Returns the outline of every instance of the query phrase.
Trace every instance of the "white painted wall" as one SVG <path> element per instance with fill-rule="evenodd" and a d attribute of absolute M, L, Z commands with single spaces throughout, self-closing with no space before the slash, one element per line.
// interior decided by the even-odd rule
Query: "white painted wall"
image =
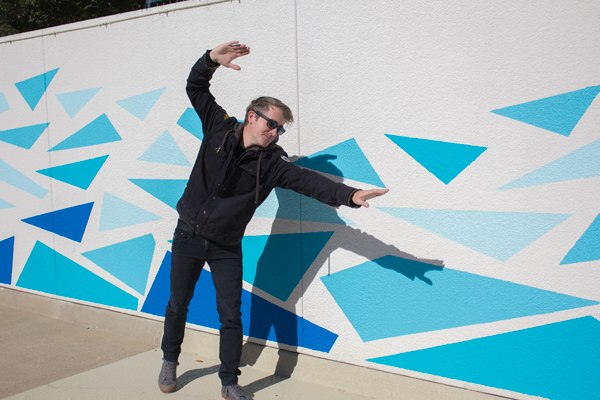
<path fill-rule="evenodd" d="M 132 184 L 127 179 L 187 179 L 190 167 L 150 163 L 137 160 L 166 129 L 192 165 L 200 142 L 176 123 L 189 104 L 184 89 L 190 67 L 206 49 L 234 39 L 250 45 L 251 55 L 239 60 L 242 71 L 219 69 L 210 88 L 222 106 L 241 120 L 248 101 L 263 94 L 278 97 L 293 109 L 297 121 L 279 141 L 291 156 L 309 156 L 353 139 L 390 193 L 373 201 L 371 209 L 338 209 L 339 214 L 357 224 L 346 226 L 306 221 L 292 222 L 257 216 L 248 227 L 247 236 L 322 231 L 335 232 L 288 300 L 284 302 L 258 289 L 254 293 L 338 335 L 329 353 L 299 347 L 300 352 L 436 381 L 519 397 L 545 396 L 534 387 L 521 390 L 470 379 L 373 363 L 369 359 L 521 331 L 587 316 L 600 317 L 600 268 L 598 260 L 561 265 L 562 260 L 600 214 L 600 167 L 590 164 L 591 177 L 509 190 L 497 189 L 600 138 L 600 100 L 594 99 L 568 137 L 490 111 L 600 85 L 600 4 L 594 1 L 533 3 L 513 1 L 480 2 L 296 1 L 275 0 L 228 2 L 204 6 L 202 1 L 192 1 L 7 37 L 0 39 L 0 89 L 10 108 L 0 113 L 0 132 L 50 121 L 50 125 L 29 150 L 0 141 L 0 159 L 50 192 L 40 199 L 0 179 L 0 199 L 14 206 L 0 209 L 0 241 L 15 237 L 11 279 L 3 285 L 28 290 L 16 284 L 37 240 L 140 300 L 136 314 L 148 315 L 140 311 L 167 250 L 177 216 L 173 209 Z M 402 254 L 444 262 L 445 268 L 593 301 L 590 305 L 514 318 L 490 315 L 490 322 L 363 341 L 348 316 L 320 279 L 384 256 Z M 571 215 L 507 260 L 500 260 L 386 213 L 379 207 Z M 141 294 L 81 254 L 151 233 L 156 242 L 145 295 Z M 487 149 L 449 184 L 444 183 L 393 142 L 385 134 L 482 147 Z M 89 202 L 95 203 L 81 243 L 23 223 L 23 219 Z M 158 221 L 100 233 L 101 204 L 105 191 L 161 217 Z M 47 151 L 105 112 L 123 141 L 73 150 Z M 108 159 L 87 191 L 36 173 L 40 170 L 108 154 Z M 38 105 L 32 111 L 14 83 L 60 68 Z M 161 88 L 166 89 L 143 122 L 123 109 L 116 101 Z M 74 118 L 68 116 L 55 95 L 98 87 L 102 88 Z M 578 374 L 588 366 L 582 363 L 563 383 L 577 386 Z M 375 186 L 346 178 L 345 183 L 366 189 Z M 431 271 L 425 275 L 435 283 L 442 272 Z M 598 342 L 590 343 L 591 355 L 600 351 Z M 493 359 L 498 348 L 489 348 Z M 243 288 L 254 291 L 246 281 Z"/>

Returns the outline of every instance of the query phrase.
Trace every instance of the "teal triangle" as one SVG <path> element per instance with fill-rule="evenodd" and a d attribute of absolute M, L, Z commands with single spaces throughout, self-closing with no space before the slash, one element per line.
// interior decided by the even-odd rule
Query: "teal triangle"
<path fill-rule="evenodd" d="M 579 318 L 497 335 L 415 351 L 367 360 L 376 363 L 496 388 L 508 390 L 540 398 L 560 400 L 585 399 L 599 399 L 600 385 L 600 322 L 591 316 Z"/>
<path fill-rule="evenodd" d="M 597 140 L 584 146 L 525 175 L 505 185 L 497 190 L 513 189 L 558 182 L 578 179 L 582 179 L 600 176 L 600 140 Z"/>
<path fill-rule="evenodd" d="M 254 215 L 256 217 L 272 218 L 302 221 L 306 221 L 326 223 L 343 225 L 356 226 L 357 224 L 337 212 L 335 208 L 326 205 L 314 199 L 299 194 L 291 190 L 276 188 L 257 209 Z"/>
<path fill-rule="evenodd" d="M 12 144 L 25 149 L 30 149 L 37 140 L 50 124 L 48 122 L 40 124 L 0 131 L 0 141 Z"/>
<path fill-rule="evenodd" d="M 99 88 L 94 88 L 60 94 L 55 95 L 71 119 L 97 94 L 101 87 L 97 87 Z"/>
<path fill-rule="evenodd" d="M 60 166 L 53 167 L 36 171 L 41 174 L 77 187 L 82 189 L 87 190 L 90 185 L 102 167 L 109 155 L 107 155 Z"/>
<path fill-rule="evenodd" d="M 570 135 L 572 131 L 600 91 L 600 85 L 599 85 L 554 96 L 495 110 L 491 112 L 566 136 Z"/>
<path fill-rule="evenodd" d="M 486 147 L 481 147 L 461 144 L 407 137 L 391 135 L 385 135 L 445 184 L 449 183 L 485 151 Z"/>
<path fill-rule="evenodd" d="M 77 242 L 81 243 L 94 203 L 89 203 L 80 205 L 59 210 L 24 219 L 22 221 L 60 236 L 62 236 Z"/>
<path fill-rule="evenodd" d="M 171 135 L 167 130 L 138 158 L 138 160 L 158 163 L 182 166 L 191 166 L 191 165 Z"/>
<path fill-rule="evenodd" d="M 600 260 L 600 213 L 567 254 L 561 262 L 561 265 Z"/>
<path fill-rule="evenodd" d="M 181 116 L 177 122 L 177 124 L 190 133 L 194 136 L 201 140 L 203 139 L 203 130 L 202 123 L 198 115 L 193 108 L 187 108 Z"/>
<path fill-rule="evenodd" d="M 130 179 L 130 181 L 153 196 L 174 209 L 176 209 L 176 206 L 184 191 L 187 184 L 187 180 L 150 179 Z"/>
<path fill-rule="evenodd" d="M 37 241 L 17 281 L 16 286 L 42 292 L 84 301 L 127 309 L 136 310 L 138 305 L 138 299 L 113 285 L 66 257 L 38 241 Z"/>
<path fill-rule="evenodd" d="M 243 279 L 247 282 L 282 301 L 286 301 L 331 237 L 334 232 L 313 232 L 309 233 L 302 233 L 256 236 L 245 236 L 242 241 L 242 249 L 244 256 L 244 262 Z"/>
<path fill-rule="evenodd" d="M 33 111 L 44 94 L 47 88 L 55 76 L 59 69 L 55 69 L 45 73 L 17 83 L 15 85 L 31 109 Z"/>
<path fill-rule="evenodd" d="M 322 281 L 363 341 L 369 341 L 512 319 L 595 305 L 599 302 L 579 298 L 461 271 L 438 267 L 389 255 L 322 277 Z"/>
<path fill-rule="evenodd" d="M 105 191 L 102 207 L 102 212 L 100 220 L 99 229 L 100 232 L 158 220 L 162 218 L 154 214 L 121 199 Z"/>
<path fill-rule="evenodd" d="M 12 204 L 7 202 L 7 201 L 0 199 L 0 209 L 12 208 L 16 207 Z"/>
<path fill-rule="evenodd" d="M 450 240 L 504 262 L 571 216 L 562 214 L 478 211 L 462 210 L 444 210 L 400 208 L 380 208 L 380 210 Z"/>
<path fill-rule="evenodd" d="M 78 148 L 118 141 L 122 140 L 118 133 L 106 115 L 107 114 L 103 114 L 75 133 L 52 148 L 48 151 L 53 151 Z"/>
<path fill-rule="evenodd" d="M 41 199 L 48 193 L 48 190 L 39 185 L 17 170 L 7 163 L 0 159 L 0 180 L 5 182 L 24 191 Z"/>
<path fill-rule="evenodd" d="M 151 233 L 147 235 L 105 247 L 83 253 L 81 254 L 141 294 L 145 294 L 147 280 L 154 252 L 155 245 L 155 241 Z"/>
<path fill-rule="evenodd" d="M 385 187 L 385 186 L 354 139 L 350 139 L 307 157 L 299 159 L 294 163 L 303 167 L 346 178 L 380 187 Z"/>
<path fill-rule="evenodd" d="M 3 92 L 0 92 L 0 114 L 10 110 L 10 107 L 6 98 Z"/>
<path fill-rule="evenodd" d="M 124 99 L 117 101 L 116 103 L 130 113 L 139 119 L 143 121 L 154 105 L 165 90 L 167 88 L 162 88 L 156 90 L 137 95 Z"/>

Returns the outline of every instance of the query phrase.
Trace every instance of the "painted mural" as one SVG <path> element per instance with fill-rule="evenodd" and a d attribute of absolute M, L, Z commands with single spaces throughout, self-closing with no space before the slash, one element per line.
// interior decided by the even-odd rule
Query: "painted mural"
<path fill-rule="evenodd" d="M 394 243 L 393 234 L 375 236 L 349 212 L 334 209 L 287 190 L 275 189 L 254 216 L 271 234 L 247 234 L 243 240 L 244 265 L 243 326 L 249 340 L 390 371 L 434 379 L 445 378 L 512 392 L 555 399 L 600 399 L 600 321 L 585 309 L 599 305 L 598 297 L 549 290 L 547 285 L 522 284 L 523 279 L 502 279 L 489 273 L 489 266 L 464 270 L 447 260 L 413 256 Z M 110 97 L 111 76 L 100 87 L 72 81 L 61 66 L 36 74 L 11 73 L 15 80 L 0 79 L 0 283 L 5 286 L 162 318 L 169 297 L 170 243 L 163 230 L 176 224 L 175 206 L 184 188 L 194 159 L 183 145 L 198 148 L 203 137 L 201 122 L 189 105 L 165 103 L 165 94 L 182 88 L 157 85 L 124 97 Z M 422 207 L 373 203 L 370 216 L 414 230 L 414 234 L 429 237 L 463 255 L 465 263 L 487 260 L 498 269 L 524 251 L 545 252 L 549 249 L 536 244 L 582 210 L 550 209 L 530 204 L 522 209 L 431 207 L 424 201 Z M 376 133 L 388 154 L 411 159 L 422 183 L 450 187 L 460 178 L 479 186 L 478 175 L 493 176 L 481 160 L 494 146 L 414 134 L 399 130 Z M 598 122 L 600 85 L 581 87 L 485 111 L 501 124 L 510 119 L 513 129 L 537 129 L 545 135 L 559 135 L 568 140 L 586 114 Z M 359 134 L 351 131 L 337 136 L 338 142 L 306 155 L 298 155 L 291 161 L 337 180 L 346 180 L 355 185 L 395 188 L 397 168 L 381 169 Z M 583 181 L 597 187 L 600 174 L 600 132 L 586 135 L 586 143 L 508 180 L 500 175 L 492 182 L 494 197 L 512 191 Z M 600 209 L 585 208 L 587 228 L 562 240 L 573 244 L 555 257 L 553 268 L 585 264 L 598 269 L 600 257 Z M 188 320 L 195 328 L 216 333 L 219 326 L 209 269 L 199 279 Z M 468 327 L 475 329 L 527 317 L 540 317 L 527 329 L 485 330 L 465 340 L 440 340 L 442 333 Z M 330 265 L 340 249 L 367 261 Z M 546 321 L 545 315 L 581 308 L 581 317 Z M 177 117 L 147 138 L 148 120 L 166 119 Z M 53 130 L 53 114 L 40 115 L 39 107 L 61 111 L 60 131 Z M 144 143 L 135 159 L 124 151 L 129 142 Z M 32 170 L 27 159 L 45 159 L 48 165 Z M 302 298 L 309 287 L 320 295 L 304 305 Z M 386 248 L 382 256 L 373 256 L 368 247 Z M 135 172 L 152 167 L 153 179 Z"/>

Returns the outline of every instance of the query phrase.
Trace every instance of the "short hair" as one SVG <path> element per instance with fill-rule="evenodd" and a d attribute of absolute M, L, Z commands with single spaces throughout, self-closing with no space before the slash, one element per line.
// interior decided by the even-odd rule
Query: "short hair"
<path fill-rule="evenodd" d="M 285 104 L 281 101 L 275 98 L 266 96 L 262 96 L 252 101 L 249 105 L 246 110 L 246 114 L 244 122 L 244 126 L 248 124 L 248 116 L 250 111 L 256 111 L 264 114 L 269 111 L 271 107 L 276 107 L 282 110 L 284 115 L 285 123 L 290 125 L 294 120 L 293 115 L 291 109 Z"/>

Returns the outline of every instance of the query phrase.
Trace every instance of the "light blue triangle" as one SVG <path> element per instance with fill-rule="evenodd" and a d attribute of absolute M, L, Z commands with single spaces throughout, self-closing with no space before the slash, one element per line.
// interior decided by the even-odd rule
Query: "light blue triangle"
<path fill-rule="evenodd" d="M 138 160 L 158 163 L 183 166 L 192 166 L 189 162 L 167 129 L 138 159 Z"/>
<path fill-rule="evenodd" d="M 107 192 L 105 192 L 103 200 L 102 211 L 99 227 L 100 232 L 143 223 L 155 221 L 162 218 L 154 214 L 121 199 Z"/>
<path fill-rule="evenodd" d="M 100 157 L 49 168 L 36 171 L 41 174 L 77 187 L 85 190 L 89 187 L 108 157 L 108 155 Z"/>
<path fill-rule="evenodd" d="M 16 286 L 51 294 L 100 304 L 133 310 L 137 309 L 138 299 L 113 285 L 66 257 L 38 241 L 37 241 L 18 279 Z"/>
<path fill-rule="evenodd" d="M 156 90 L 144 93 L 120 100 L 115 102 L 120 106 L 133 115 L 139 119 L 143 121 L 154 105 L 165 90 L 167 88 L 162 88 Z"/>
<path fill-rule="evenodd" d="M 7 201 L 0 199 L 0 209 L 12 208 L 16 207 L 12 204 L 7 202 Z"/>
<path fill-rule="evenodd" d="M 3 92 L 0 92 L 0 114 L 9 110 L 10 110 L 10 107 L 6 98 Z"/>
<path fill-rule="evenodd" d="M 37 140 L 50 124 L 48 122 L 40 124 L 0 131 L 0 141 L 12 144 L 25 149 L 30 149 Z"/>
<path fill-rule="evenodd" d="M 560 263 L 561 265 L 568 264 L 591 261 L 600 260 L 600 213 L 585 232 L 575 244 Z"/>
<path fill-rule="evenodd" d="M 497 190 L 513 189 L 577 179 L 582 179 L 600 176 L 600 139 L 593 142 L 574 151 L 531 172 L 505 185 Z"/>
<path fill-rule="evenodd" d="M 2 160 L 0 158 L 0 181 L 3 181 L 40 199 L 44 198 L 48 191 L 48 190 L 39 185 L 11 166 Z"/>
<path fill-rule="evenodd" d="M 492 322 L 548 313 L 600 304 L 595 301 L 583 299 L 465 272 L 446 268 L 441 271 L 430 265 L 389 255 L 321 278 L 321 279 L 363 341 L 368 341 Z M 431 284 L 419 279 L 410 278 L 425 273 Z"/>
<path fill-rule="evenodd" d="M 183 194 L 188 180 L 184 180 L 152 179 L 130 179 L 130 181 L 139 187 L 158 199 L 175 210 L 177 203 Z"/>
<path fill-rule="evenodd" d="M 444 183 L 448 184 L 483 153 L 487 148 L 476 146 L 415 138 L 391 135 L 386 134 L 386 136 L 418 162 L 425 168 Z"/>
<path fill-rule="evenodd" d="M 255 212 L 254 216 L 258 217 L 284 219 L 290 220 L 318 222 L 343 225 L 356 226 L 357 224 L 337 212 L 335 208 L 326 205 L 314 199 L 299 194 L 291 190 L 279 188 L 275 188 Z"/>
<path fill-rule="evenodd" d="M 97 94 L 101 87 L 89 89 L 60 94 L 55 95 L 71 119 L 92 99 L 95 94 Z"/>
<path fill-rule="evenodd" d="M 45 73 L 17 83 L 15 85 L 31 109 L 33 111 L 44 94 L 55 75 L 58 72 L 59 68 L 54 69 Z"/>
<path fill-rule="evenodd" d="M 508 390 L 540 398 L 559 400 L 588 399 L 599 399 L 600 385 L 600 322 L 591 316 L 579 318 L 513 332 L 378 358 L 368 360 L 377 363 L 476 384 Z"/>
<path fill-rule="evenodd" d="M 379 209 L 397 218 L 404 220 L 438 235 L 501 261 L 505 261 L 529 245 L 559 224 L 566 220 L 571 215 L 563 214 L 533 213 L 456 210 L 417 209 L 407 208 L 383 208 Z"/>
<path fill-rule="evenodd" d="M 187 108 L 181 116 L 177 122 L 177 124 L 197 138 L 203 141 L 203 130 L 202 123 L 196 111 L 192 108 Z"/>
<path fill-rule="evenodd" d="M 494 113 L 566 136 L 570 135 L 572 131 L 600 91 L 600 85 L 599 85 L 546 98 L 491 111 Z"/>
<path fill-rule="evenodd" d="M 306 233 L 283 234 L 258 236 L 245 236 L 242 241 L 242 250 L 244 257 L 243 279 L 247 282 L 277 298 L 282 301 L 286 301 L 328 241 L 335 232 L 312 232 Z"/>
<path fill-rule="evenodd" d="M 49 151 L 53 151 L 78 148 L 118 141 L 122 140 L 118 133 L 106 115 L 107 114 L 103 114 L 81 129 L 49 150 Z"/>
<path fill-rule="evenodd" d="M 294 163 L 303 167 L 346 178 L 380 187 L 385 187 L 385 186 L 354 139 L 350 139 L 307 157 L 299 159 Z"/>
<path fill-rule="evenodd" d="M 146 289 L 146 285 L 155 247 L 155 241 L 151 233 L 137 238 L 105 247 L 83 253 L 81 254 L 135 290 L 143 295 Z"/>

